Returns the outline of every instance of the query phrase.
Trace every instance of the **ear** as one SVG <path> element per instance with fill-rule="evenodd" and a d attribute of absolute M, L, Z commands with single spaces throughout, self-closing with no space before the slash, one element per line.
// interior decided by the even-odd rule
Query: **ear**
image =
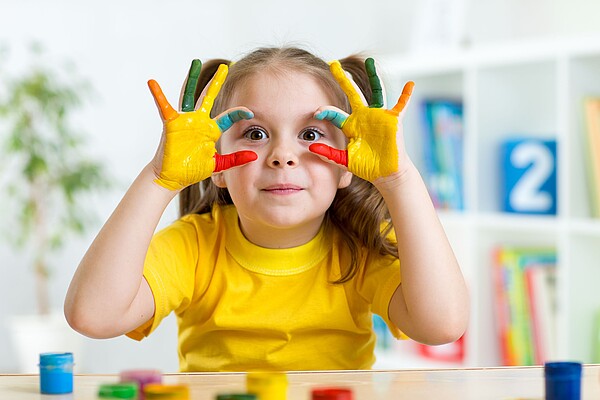
<path fill-rule="evenodd" d="M 350 185 L 353 175 L 352 173 L 348 171 L 344 171 L 341 176 L 340 179 L 338 186 L 338 189 L 340 189 L 348 187 Z"/>
<path fill-rule="evenodd" d="M 211 178 L 212 182 L 218 187 L 221 188 L 225 188 L 227 187 L 223 174 L 221 173 L 222 172 L 212 173 Z"/>

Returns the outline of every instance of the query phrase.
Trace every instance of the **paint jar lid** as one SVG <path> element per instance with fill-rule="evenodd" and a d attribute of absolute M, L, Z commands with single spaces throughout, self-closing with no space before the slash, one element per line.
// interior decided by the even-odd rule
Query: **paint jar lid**
<path fill-rule="evenodd" d="M 557 379 L 578 379 L 581 377 L 582 369 L 582 364 L 578 362 L 547 362 L 544 367 L 544 371 L 546 378 Z"/>
<path fill-rule="evenodd" d="M 174 400 L 185 400 L 189 399 L 189 389 L 186 385 L 162 384 L 158 384 L 152 383 L 146 385 L 144 389 L 145 400 L 165 399 Z"/>
<path fill-rule="evenodd" d="M 351 390 L 346 388 L 340 388 L 332 387 L 330 388 L 321 388 L 312 390 L 312 400 L 352 400 L 353 396 Z"/>
<path fill-rule="evenodd" d="M 102 384 L 99 389 L 98 394 L 98 398 L 123 399 L 136 399 L 138 392 L 138 384 L 133 382 L 128 383 Z"/>
<path fill-rule="evenodd" d="M 257 400 L 257 396 L 255 394 L 249 393 L 231 393 L 227 394 L 219 394 L 216 396 L 216 400 Z"/>
<path fill-rule="evenodd" d="M 139 369 L 141 370 L 125 370 L 120 373 L 120 382 L 137 382 L 142 389 L 146 385 L 152 383 L 162 383 L 162 372 L 158 370 L 147 369 L 149 370 Z"/>
<path fill-rule="evenodd" d="M 248 372 L 246 378 L 247 382 L 253 382 L 273 384 L 287 384 L 287 377 L 286 373 L 282 372 L 258 371 L 252 371 Z"/>
<path fill-rule="evenodd" d="M 73 364 L 73 354 L 69 352 L 62 352 L 64 353 L 56 352 L 52 352 L 48 353 L 41 353 L 39 357 L 39 367 L 51 366 L 55 366 L 68 365 Z"/>

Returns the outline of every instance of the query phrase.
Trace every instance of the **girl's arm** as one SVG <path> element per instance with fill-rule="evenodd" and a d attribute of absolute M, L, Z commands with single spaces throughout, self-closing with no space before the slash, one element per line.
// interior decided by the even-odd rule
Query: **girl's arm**
<path fill-rule="evenodd" d="M 242 107 L 228 110 L 213 120 L 209 117 L 213 103 L 227 74 L 227 65 L 221 65 L 203 93 L 202 101 L 195 110 L 194 95 L 199 78 L 201 62 L 194 59 L 184 88 L 181 113 L 174 110 L 165 97 L 158 83 L 152 80 L 148 83 L 162 118 L 164 127 L 159 147 L 153 160 L 140 174 L 125 195 L 92 244 L 79 265 L 67 293 L 64 309 L 67 320 L 74 329 L 88 336 L 102 338 L 119 336 L 140 326 L 154 315 L 154 297 L 143 275 L 144 261 L 154 232 L 167 205 L 183 188 L 207 178 L 214 172 L 242 165 L 258 158 L 254 152 L 244 151 L 223 155 L 217 154 L 215 143 L 223 132 L 240 120 L 252 118 L 254 114 Z"/>
<path fill-rule="evenodd" d="M 339 150 L 320 143 L 312 144 L 309 149 L 320 156 L 344 166 L 354 174 L 373 183 L 383 196 L 390 213 L 396 233 L 402 277 L 402 282 L 392 297 L 389 307 L 390 320 L 406 334 L 415 340 L 428 344 L 441 344 L 456 340 L 463 334 L 468 324 L 469 304 L 467 289 L 460 269 L 421 177 L 404 148 L 402 118 L 414 85 L 411 81 L 406 84 L 396 105 L 390 110 L 381 108 L 381 95 L 376 96 L 376 88 L 381 91 L 373 60 L 367 58 L 365 65 L 373 93 L 371 106 L 367 105 L 360 91 L 346 75 L 338 61 L 330 63 L 332 73 L 348 97 L 352 110 L 350 115 L 333 107 L 323 107 L 315 112 L 315 118 L 328 120 L 343 131 L 349 140 L 347 149 Z"/>
<path fill-rule="evenodd" d="M 466 329 L 469 317 L 469 298 L 463 275 L 432 203 L 424 182 L 412 162 L 408 162 L 404 170 L 388 177 L 375 180 L 374 184 L 383 196 L 391 216 L 398 241 L 398 249 L 402 275 L 402 282 L 391 299 L 389 307 L 389 315 L 392 322 L 411 338 L 420 342 L 432 345 L 451 342 L 459 338 Z"/>
<path fill-rule="evenodd" d="M 107 338 L 121 335 L 134 329 L 150 319 L 154 313 L 154 299 L 147 282 L 143 277 L 144 262 L 151 238 L 166 207 L 177 193 L 155 183 L 156 176 L 151 165 L 147 165 L 138 176 L 97 236 L 83 258 L 70 284 L 65 301 L 64 309 L 67 320 L 74 329 L 87 336 L 98 338 Z"/>

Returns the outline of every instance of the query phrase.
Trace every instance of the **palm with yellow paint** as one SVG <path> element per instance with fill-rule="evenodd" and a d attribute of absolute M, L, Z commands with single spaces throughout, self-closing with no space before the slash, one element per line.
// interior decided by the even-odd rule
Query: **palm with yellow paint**
<path fill-rule="evenodd" d="M 210 177 L 212 173 L 239 166 L 257 159 L 257 155 L 250 151 L 241 151 L 223 156 L 217 152 L 216 143 L 220 136 L 237 121 L 253 118 L 253 113 L 245 107 L 231 108 L 213 119 L 209 116 L 213 105 L 228 72 L 228 67 L 222 63 L 209 84 L 198 108 L 194 105 L 194 96 L 201 68 L 201 61 L 194 60 L 189 72 L 182 99 L 182 112 L 177 112 L 169 103 L 156 80 L 149 80 L 148 85 L 158 107 L 164 126 L 161 142 L 154 161 L 156 183 L 170 190 L 179 190 Z"/>
<path fill-rule="evenodd" d="M 359 90 L 346 74 L 338 60 L 330 63 L 330 69 L 334 77 L 348 97 L 352 110 L 350 115 L 335 107 L 323 107 L 314 114 L 316 119 L 329 121 L 337 127 L 341 129 L 349 141 L 346 149 L 336 149 L 324 144 L 315 143 L 308 148 L 313 152 L 347 168 L 351 172 L 361 178 L 372 182 L 378 178 L 389 176 L 399 170 L 399 154 L 404 155 L 404 146 L 400 121 L 413 90 L 414 82 L 407 82 L 397 103 L 392 109 L 381 108 L 383 104 L 382 89 L 375 70 L 373 59 L 368 58 L 365 63 L 373 95 L 370 107 L 366 102 Z"/>

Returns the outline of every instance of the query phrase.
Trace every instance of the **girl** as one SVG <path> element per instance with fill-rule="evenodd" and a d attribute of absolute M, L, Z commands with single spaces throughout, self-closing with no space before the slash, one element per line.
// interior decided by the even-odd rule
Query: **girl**
<path fill-rule="evenodd" d="M 389 111 L 381 107 L 382 94 L 373 65 L 353 56 L 329 65 L 308 52 L 294 48 L 260 48 L 232 65 L 228 77 L 225 59 L 208 62 L 200 72 L 200 62 L 193 62 L 183 93 L 180 114 L 171 107 L 156 82 L 148 82 L 165 125 L 156 156 L 139 175 L 84 256 L 67 293 L 64 313 L 73 328 L 90 337 L 107 338 L 125 334 L 138 340 L 150 334 L 172 310 L 177 314 L 179 330 L 180 371 L 369 369 L 374 361 L 375 336 L 372 327 L 372 312 L 381 316 L 398 339 L 404 335 L 430 345 L 452 342 L 462 335 L 468 322 L 468 298 L 462 274 L 420 176 L 404 149 L 401 119 L 413 85 L 408 83 L 397 105 Z M 179 193 L 181 218 L 152 237 L 166 206 Z M 349 71 L 360 90 L 344 74 Z M 202 101 L 195 110 L 196 98 Z"/>

